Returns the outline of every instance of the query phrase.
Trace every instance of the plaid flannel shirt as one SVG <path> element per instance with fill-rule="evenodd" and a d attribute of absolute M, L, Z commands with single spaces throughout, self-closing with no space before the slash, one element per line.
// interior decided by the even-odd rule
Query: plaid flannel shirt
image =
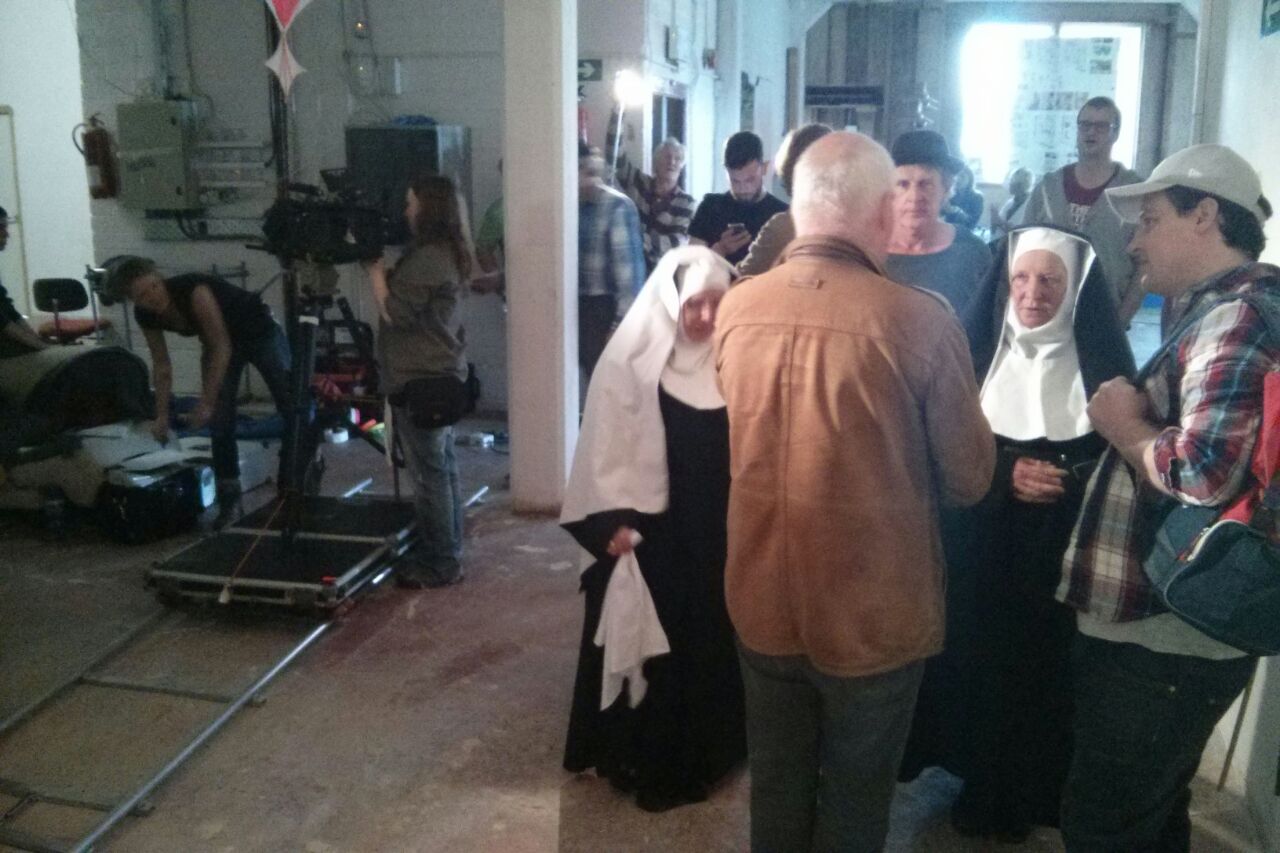
<path fill-rule="evenodd" d="M 687 244 L 689 240 L 688 230 L 694 213 L 695 199 L 678 186 L 666 196 L 658 196 L 655 179 L 636 168 L 624 155 L 619 158 L 616 172 L 619 185 L 636 205 L 642 228 L 643 251 L 647 267 L 651 272 L 661 257 L 669 250 Z"/>
<path fill-rule="evenodd" d="M 621 320 L 645 279 L 645 268 L 636 206 L 627 196 L 612 188 L 601 185 L 595 188 L 588 200 L 580 204 L 579 219 L 579 296 L 612 295 L 616 300 L 615 318 Z"/>
<path fill-rule="evenodd" d="M 1265 374 L 1280 367 L 1280 352 L 1268 344 L 1265 325 L 1256 311 L 1241 300 L 1234 300 L 1211 309 L 1166 352 L 1144 386 L 1153 410 L 1166 426 L 1155 441 L 1154 459 L 1162 483 L 1181 503 L 1206 506 L 1225 505 L 1256 484 L 1249 468 L 1261 423 Z M 1101 621 L 1121 622 L 1144 618 L 1164 611 L 1142 569 L 1143 558 L 1149 551 L 1170 499 L 1147 481 L 1144 473 L 1131 468 L 1113 447 L 1107 448 L 1092 478 L 1063 563 L 1063 578 L 1056 595 L 1060 601 Z M 1250 264 L 1217 277 L 1185 294 L 1175 307 L 1180 318 L 1227 294 L 1255 293 L 1280 300 L 1280 268 Z"/>

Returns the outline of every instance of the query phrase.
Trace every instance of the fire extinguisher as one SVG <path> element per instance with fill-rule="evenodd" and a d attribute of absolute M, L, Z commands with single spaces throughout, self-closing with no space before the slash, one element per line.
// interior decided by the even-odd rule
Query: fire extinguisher
<path fill-rule="evenodd" d="M 73 143 L 85 159 L 90 195 L 94 199 L 113 198 L 118 194 L 118 171 L 113 153 L 110 135 L 96 113 L 84 123 L 77 125 L 72 132 Z M 83 130 L 77 139 L 77 132 Z"/>
<path fill-rule="evenodd" d="M 584 105 L 580 101 L 577 110 L 577 125 L 579 141 L 587 145 L 588 139 L 589 113 Z"/>

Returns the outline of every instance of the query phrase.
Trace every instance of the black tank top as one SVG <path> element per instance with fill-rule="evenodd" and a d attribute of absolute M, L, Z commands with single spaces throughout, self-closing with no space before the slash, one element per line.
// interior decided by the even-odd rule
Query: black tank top
<path fill-rule="evenodd" d="M 141 328 L 170 331 L 186 336 L 195 336 L 199 330 L 192 308 L 192 297 L 196 287 L 204 285 L 209 288 L 222 313 L 224 324 L 233 347 L 238 343 L 259 340 L 270 332 L 273 322 L 270 310 L 257 294 L 235 286 L 221 278 L 199 273 L 189 273 L 165 279 L 165 286 L 186 327 L 182 329 L 165 328 L 160 316 L 135 304 L 134 315 Z"/>

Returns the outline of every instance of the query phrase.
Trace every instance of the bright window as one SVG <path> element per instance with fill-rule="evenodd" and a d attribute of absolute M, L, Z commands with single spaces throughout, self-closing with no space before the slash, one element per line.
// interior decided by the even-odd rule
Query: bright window
<path fill-rule="evenodd" d="M 962 123 L 961 148 L 979 181 L 999 184 L 1014 167 L 1026 166 L 1038 177 L 1075 159 L 1075 115 L 1085 98 L 1107 94 L 1115 100 L 1124 118 L 1112 156 L 1131 167 L 1136 150 L 1138 106 L 1141 81 L 1142 32 L 1140 25 L 1065 23 L 1058 26 L 1047 24 L 981 23 L 970 28 L 961 50 Z"/>

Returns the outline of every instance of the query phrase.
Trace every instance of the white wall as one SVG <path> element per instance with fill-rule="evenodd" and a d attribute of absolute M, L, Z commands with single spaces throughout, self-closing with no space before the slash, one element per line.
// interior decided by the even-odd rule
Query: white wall
<path fill-rule="evenodd" d="M 613 82 L 617 72 L 624 69 L 647 76 L 648 35 L 647 16 L 650 3 L 637 0 L 582 0 L 578 6 L 578 58 L 603 61 L 602 80 L 579 84 L 582 95 L 580 106 L 586 112 L 587 140 L 590 145 L 604 149 L 607 131 L 615 103 L 613 96 Z M 633 162 L 648 162 L 642 159 L 648 146 L 644 142 L 649 125 L 651 106 L 629 111 L 625 119 L 622 143 Z"/>
<path fill-rule="evenodd" d="M 364 51 L 371 46 L 384 61 L 399 57 L 404 94 L 361 98 L 349 87 L 343 37 L 354 2 L 314 0 L 295 20 L 288 35 L 295 57 L 308 71 L 296 79 L 290 100 L 292 178 L 318 184 L 320 169 L 344 164 L 344 126 L 380 122 L 399 114 L 428 114 L 443 122 L 471 127 L 473 221 L 501 193 L 497 165 L 502 143 L 502 7 L 499 0 L 385 0 L 370 5 L 372 42 L 345 41 Z M 268 74 L 263 64 L 268 52 L 262 0 L 220 0 L 216 4 L 187 1 L 195 82 L 213 108 L 210 125 L 220 132 L 242 132 L 248 139 L 268 140 Z M 114 131 L 116 104 L 159 89 L 154 7 L 172 32 L 170 58 L 179 93 L 193 92 L 179 37 L 182 25 L 181 0 L 78 0 L 85 71 L 84 100 L 86 112 L 101 111 Z M 214 242 L 146 240 L 140 216 L 112 202 L 95 202 L 93 215 L 94 245 L 98 258 L 126 252 L 152 256 L 170 272 L 247 264 L 253 289 L 263 287 L 279 268 L 271 257 L 243 249 L 244 240 Z M 484 386 L 483 408 L 504 409 L 506 402 L 505 314 L 496 296 L 472 296 L 464 302 L 463 320 L 468 332 L 468 357 L 475 362 Z M 257 230 L 256 219 L 272 200 L 269 186 L 210 212 L 218 216 L 245 216 L 243 230 Z M 197 351 L 193 342 L 177 343 L 175 388 L 186 393 L 198 388 Z M 364 279 L 355 267 L 342 268 L 343 289 L 363 320 L 375 317 Z M 278 286 L 264 294 L 280 314 Z M 146 350 L 139 339 L 134 349 Z"/>
<path fill-rule="evenodd" d="M 503 142 L 502 4 L 497 0 L 385 0 L 370 4 L 374 48 L 384 61 L 399 58 L 405 92 L 398 97 L 358 97 L 351 91 L 343 58 L 343 30 L 354 1 L 314 0 L 294 22 L 289 39 L 298 61 L 308 70 L 296 80 L 291 102 L 293 178 L 315 183 L 320 168 L 343 163 L 343 126 L 380 121 L 393 114 L 420 113 L 472 128 L 473 220 L 501 193 L 496 164 Z M 785 130 L 785 54 L 796 13 L 785 0 L 583 0 L 579 10 L 579 56 L 604 59 L 604 82 L 585 86 L 591 142 L 602 145 L 612 103 L 610 87 L 615 70 L 629 66 L 683 88 L 688 98 L 689 161 L 687 187 L 696 195 L 726 186 L 719 154 L 725 138 L 738 129 L 740 71 L 759 79 L 755 124 L 771 154 Z M 162 91 L 155 9 L 170 35 L 170 70 L 179 93 L 192 90 L 180 39 L 183 21 L 181 0 L 77 0 L 84 67 L 83 112 L 100 111 L 114 131 L 116 104 Z M 256 139 L 267 139 L 267 53 L 262 0 L 187 1 L 195 83 L 213 104 L 214 126 Z M 124 252 L 153 256 L 170 271 L 248 265 L 251 287 L 262 287 L 277 270 L 273 259 L 244 250 L 240 242 L 149 241 L 140 217 L 108 201 L 93 204 L 93 253 L 99 259 Z M 470 357 L 477 363 L 485 389 L 485 408 L 506 407 L 506 328 L 501 302 L 494 296 L 473 296 L 463 305 Z M 645 110 L 635 112 L 625 137 L 630 156 L 647 163 L 652 124 Z M 216 215 L 250 217 L 239 224 L 250 230 L 271 199 L 265 190 L 213 211 Z M 199 383 L 194 343 L 175 345 L 176 388 L 194 391 Z M 373 317 L 363 280 L 353 268 L 345 268 L 342 286 L 362 318 Z M 668 63 L 661 34 L 671 24 L 680 32 L 679 62 Z M 716 47 L 719 69 L 703 68 L 702 57 L 705 48 Z M 23 1 L 49 10 L 66 4 Z M 279 308 L 277 289 L 270 289 L 267 300 Z M 725 29 L 717 12 L 735 22 Z"/>
<path fill-rule="evenodd" d="M 791 44 L 791 17 L 795 14 L 787 0 L 742 0 L 742 54 L 739 67 L 755 84 L 754 132 L 763 140 L 766 157 L 772 159 L 786 131 L 786 50 Z M 721 142 L 737 128 L 724 128 Z"/>
<path fill-rule="evenodd" d="M 22 201 L 20 233 L 25 247 L 28 282 L 43 277 L 79 277 L 93 258 L 89 218 L 89 200 L 85 164 L 71 142 L 72 129 L 83 120 L 80 99 L 80 55 L 76 40 L 75 12 L 68 4 L 43 0 L 1 0 L 0 5 L 0 103 L 13 108 L 18 186 Z M 28 293 L 24 283 L 5 274 L 4 283 L 21 311 L 28 310 Z M 12 214 L 18 212 L 15 199 L 3 198 L 0 202 Z M 8 252 L 17 250 L 13 241 Z"/>
<path fill-rule="evenodd" d="M 1258 81 L 1280 80 L 1280 33 L 1261 39 L 1259 4 L 1203 0 L 1201 11 L 1221 21 L 1212 21 L 1212 42 L 1207 45 L 1209 66 L 1217 71 L 1211 78 L 1212 88 L 1206 94 L 1206 124 L 1204 141 L 1218 141 L 1233 147 L 1260 171 L 1264 194 L 1275 204 L 1280 202 L 1280 170 L 1276 165 L 1276 152 L 1280 150 L 1280 114 L 1263 106 Z M 1242 781 L 1265 850 L 1280 850 L 1280 799 L 1275 796 L 1277 755 L 1280 750 L 1280 660 L 1272 658 L 1263 661 L 1236 756 L 1236 781 Z M 1273 218 L 1265 230 L 1270 241 L 1262 260 L 1280 263 L 1280 229 Z M 1218 735 L 1225 743 L 1235 713 L 1233 708 L 1219 728 Z"/>
<path fill-rule="evenodd" d="M 740 128 L 741 72 L 756 80 L 755 131 L 761 135 L 770 158 L 785 132 L 786 48 L 791 45 L 794 17 L 813 13 L 807 7 L 794 9 L 786 0 L 620 0 L 584 0 L 579 5 L 579 57 L 604 60 L 604 81 L 583 85 L 590 143 L 603 147 L 613 104 L 611 89 L 613 76 L 621 67 L 635 70 L 663 83 L 683 88 L 688 103 L 686 188 L 697 198 L 708 192 L 728 189 L 720 158 L 725 139 Z M 629 111 L 624 120 L 623 147 L 634 161 L 648 164 L 652 139 L 651 108 Z M 678 31 L 677 63 L 667 61 L 664 37 L 667 26 Z M 714 50 L 715 68 L 705 66 L 704 51 Z"/>

